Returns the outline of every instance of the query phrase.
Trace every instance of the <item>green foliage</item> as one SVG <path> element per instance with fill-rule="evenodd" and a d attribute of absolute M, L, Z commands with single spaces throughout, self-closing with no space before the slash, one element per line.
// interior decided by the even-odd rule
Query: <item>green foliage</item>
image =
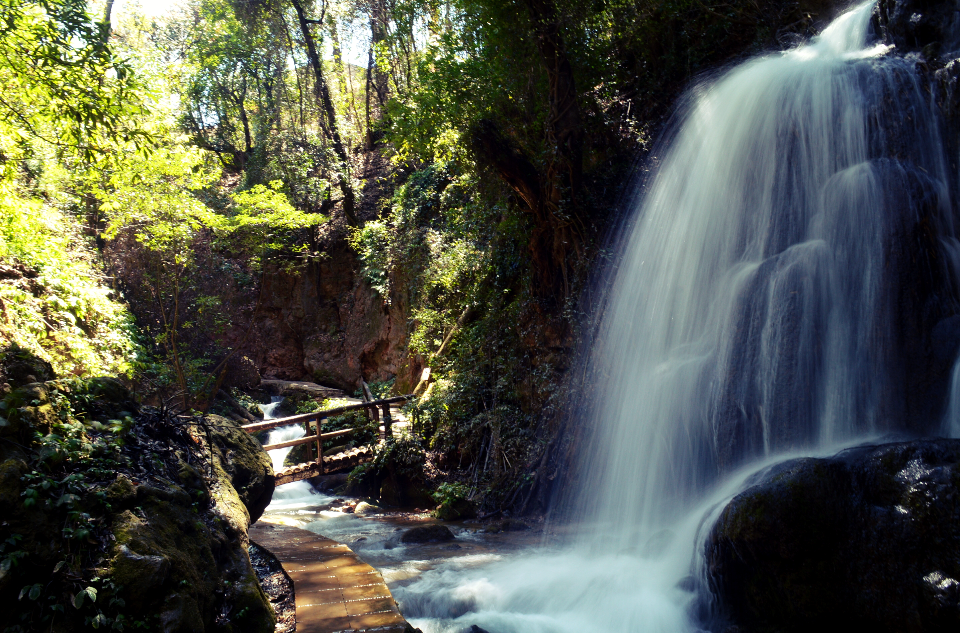
<path fill-rule="evenodd" d="M 138 123 L 146 112 L 143 83 L 127 62 L 120 60 L 108 42 L 108 25 L 95 24 L 86 13 L 86 3 L 73 0 L 0 0 L 0 260 L 16 272 L 0 283 L 0 344 L 17 343 L 52 363 L 58 374 L 129 374 L 137 352 L 129 314 L 106 283 L 90 236 L 75 216 L 89 209 L 90 176 L 95 170 L 110 169 L 128 156 L 144 157 L 154 137 Z"/>
<path fill-rule="evenodd" d="M 424 477 L 424 469 L 426 462 L 425 450 L 417 437 L 410 435 L 392 437 L 378 444 L 372 461 L 357 467 L 349 474 L 348 486 L 361 489 L 376 490 L 386 477 L 402 478 L 411 481 L 422 481 Z"/>
<path fill-rule="evenodd" d="M 303 240 L 305 230 L 325 222 L 327 218 L 319 214 L 301 212 L 293 207 L 282 190 L 283 182 L 274 179 L 268 187 L 258 184 L 248 190 L 230 194 L 233 206 L 226 220 L 219 228 L 220 232 L 243 252 L 250 253 L 250 266 L 257 271 L 267 262 L 279 262 L 281 270 L 286 267 L 281 264 L 290 261 L 291 256 L 308 254 L 308 246 Z"/>
<path fill-rule="evenodd" d="M 40 524 L 51 523 L 60 533 L 58 556 L 62 558 L 43 582 L 27 582 L 19 592 L 17 618 L 9 620 L 5 631 L 30 631 L 48 627 L 54 618 L 78 619 L 92 628 L 123 630 L 128 621 L 122 612 L 124 604 L 112 579 L 98 577 L 90 568 L 91 557 L 97 556 L 104 538 L 103 515 L 112 509 L 104 485 L 114 480 L 119 469 L 130 467 L 129 459 L 122 454 L 121 449 L 133 423 L 132 414 L 125 412 L 111 419 L 101 409 L 101 396 L 105 385 L 98 381 L 62 380 L 46 383 L 36 399 L 26 402 L 27 392 L 17 389 L 0 402 L 0 407 L 8 417 L 31 415 L 20 407 L 49 407 L 54 419 L 46 418 L 46 429 L 33 420 L 30 425 L 32 435 L 27 443 L 30 449 L 29 461 L 20 478 L 20 511 Z M 34 540 L 36 535 L 11 534 L 0 547 L 0 578 L 9 575 L 16 579 L 37 579 L 39 570 L 26 564 L 40 556 L 24 542 Z"/>
<path fill-rule="evenodd" d="M 382 381 L 373 381 L 368 384 L 368 386 L 375 400 L 390 398 L 396 379 L 395 377 Z"/>
<path fill-rule="evenodd" d="M 353 231 L 349 239 L 351 247 L 358 253 L 363 264 L 362 273 L 368 284 L 384 298 L 390 298 L 390 255 L 389 251 L 393 238 L 393 233 L 385 223 L 378 221 L 371 221 L 366 223 L 360 228 Z"/>
<path fill-rule="evenodd" d="M 55 147 L 63 154 L 77 156 L 88 161 L 116 147 L 119 138 L 137 148 L 144 147 L 150 137 L 131 120 L 142 112 L 141 100 L 136 96 L 141 87 L 128 64 L 117 59 L 107 44 L 107 26 L 94 24 L 86 12 L 86 2 L 78 0 L 1 0 L 0 5 L 0 147 L 4 153 L 13 148 L 13 158 L 23 158 L 30 143 L 38 142 Z M 11 165 L 5 161 L 0 166 L 0 176 L 9 178 Z"/>
<path fill-rule="evenodd" d="M 0 282 L 0 345 L 16 343 L 50 362 L 59 375 L 128 374 L 137 351 L 131 318 L 125 307 L 116 301 L 114 293 L 105 285 L 91 252 L 71 217 L 43 200 L 22 195 L 14 185 L 0 181 L 0 262 L 18 271 L 19 278 L 11 282 Z"/>
<path fill-rule="evenodd" d="M 432 492 L 432 496 L 439 505 L 452 505 L 460 501 L 468 499 L 470 491 L 466 485 L 456 482 L 444 482 L 437 486 L 437 488 Z"/>
<path fill-rule="evenodd" d="M 186 266 L 192 259 L 194 242 L 201 231 L 222 225 L 222 218 L 198 199 L 195 193 L 211 184 L 217 175 L 210 167 L 202 151 L 179 144 L 170 143 L 157 148 L 150 157 L 132 156 L 103 182 L 94 188 L 94 193 L 100 201 L 100 210 L 107 220 L 104 237 L 109 240 L 115 240 L 121 232 L 131 233 L 138 242 L 150 251 L 157 253 L 165 266 Z"/>

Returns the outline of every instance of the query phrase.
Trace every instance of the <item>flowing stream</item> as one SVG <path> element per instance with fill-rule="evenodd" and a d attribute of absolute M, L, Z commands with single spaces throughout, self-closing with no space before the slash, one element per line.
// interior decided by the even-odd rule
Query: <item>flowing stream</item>
<path fill-rule="evenodd" d="M 299 481 L 281 486 L 276 489 L 269 507 L 273 509 L 278 509 L 288 507 L 296 507 L 316 503 L 316 493 L 308 481 Z M 267 445 L 300 438 L 306 434 L 305 430 L 299 423 L 273 429 L 268 436 Z M 293 447 L 277 449 L 268 452 L 272 460 L 275 473 L 282 469 L 285 460 Z M 279 396 L 272 396 L 270 404 L 260 405 L 265 420 L 275 419 L 275 413 L 284 399 Z"/>
<path fill-rule="evenodd" d="M 910 279 L 897 262 L 913 260 L 890 247 L 923 212 L 939 241 L 956 245 L 949 209 L 948 175 L 930 99 L 908 62 L 870 39 L 871 1 L 839 16 L 817 39 L 792 50 L 753 59 L 691 90 L 667 143 L 659 149 L 660 168 L 644 190 L 610 282 L 587 379 L 599 385 L 577 424 L 591 431 L 583 442 L 578 490 L 556 501 L 572 528 L 532 549 L 494 543 L 466 529 L 460 535 L 462 553 L 395 551 L 388 526 L 359 542 L 371 563 L 383 565 L 405 617 L 426 633 L 461 633 L 476 625 L 493 633 L 682 632 L 709 628 L 711 611 L 702 562 L 703 540 L 721 508 L 757 470 L 793 454 L 822 455 L 893 429 L 887 421 L 905 416 L 914 405 L 900 357 L 905 299 L 891 291 Z M 960 403 L 947 407 L 945 430 L 960 435 Z M 953 385 L 960 402 L 960 368 Z"/>

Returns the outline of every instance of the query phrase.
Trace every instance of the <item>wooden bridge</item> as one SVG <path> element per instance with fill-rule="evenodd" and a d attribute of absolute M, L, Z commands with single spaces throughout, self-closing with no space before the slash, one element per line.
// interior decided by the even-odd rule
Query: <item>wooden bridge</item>
<path fill-rule="evenodd" d="M 369 445 L 356 447 L 333 455 L 323 455 L 323 441 L 349 435 L 356 431 L 352 428 L 323 433 L 323 428 L 330 417 L 357 410 L 367 410 L 379 427 L 381 441 L 392 436 L 392 419 L 389 406 L 410 401 L 414 395 L 406 395 L 385 399 L 375 400 L 304 414 L 268 420 L 242 426 L 244 430 L 251 434 L 293 424 L 304 424 L 307 434 L 301 438 L 263 446 L 266 451 L 308 444 L 314 444 L 312 460 L 291 466 L 275 473 L 275 484 L 281 485 L 348 468 L 370 460 L 373 456 L 373 447 Z"/>

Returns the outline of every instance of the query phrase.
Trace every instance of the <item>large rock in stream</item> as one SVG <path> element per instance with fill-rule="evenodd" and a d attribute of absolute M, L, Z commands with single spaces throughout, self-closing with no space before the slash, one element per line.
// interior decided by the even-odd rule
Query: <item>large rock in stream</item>
<path fill-rule="evenodd" d="M 719 596 L 725 618 L 745 631 L 796 631 L 837 630 L 905 633 L 909 632 L 960 630 L 960 440 L 936 439 L 858 447 L 826 459 L 806 458 L 784 462 L 759 475 L 756 482 L 728 503 L 708 537 L 705 551 L 711 588 Z"/>

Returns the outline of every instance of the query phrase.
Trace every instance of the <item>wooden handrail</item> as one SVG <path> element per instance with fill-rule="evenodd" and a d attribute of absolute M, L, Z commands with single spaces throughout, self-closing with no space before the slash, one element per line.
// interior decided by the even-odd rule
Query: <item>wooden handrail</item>
<path fill-rule="evenodd" d="M 317 437 L 314 433 L 300 438 L 263 446 L 263 449 L 267 451 L 277 449 L 290 447 L 317 441 Z M 349 428 L 321 434 L 319 438 L 321 441 L 353 433 L 356 429 Z"/>
<path fill-rule="evenodd" d="M 309 420 L 327 418 L 347 412 L 403 402 L 411 400 L 416 396 L 412 394 L 384 399 L 325 410 L 270 420 L 241 426 L 242 429 L 249 433 L 254 433 Z"/>

